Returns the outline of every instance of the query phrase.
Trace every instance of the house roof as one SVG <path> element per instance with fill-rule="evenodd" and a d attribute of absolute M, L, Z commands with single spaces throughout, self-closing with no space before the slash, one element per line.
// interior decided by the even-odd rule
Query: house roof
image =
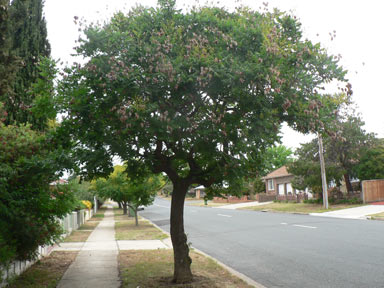
<path fill-rule="evenodd" d="M 283 166 L 273 171 L 264 177 L 263 179 L 269 179 L 282 177 L 294 175 L 290 173 L 287 170 L 286 166 Z"/>

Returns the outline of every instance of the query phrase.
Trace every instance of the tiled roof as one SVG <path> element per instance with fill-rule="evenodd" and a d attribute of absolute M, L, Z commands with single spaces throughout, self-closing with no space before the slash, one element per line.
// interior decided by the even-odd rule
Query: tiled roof
<path fill-rule="evenodd" d="M 283 166 L 273 171 L 264 177 L 264 179 L 278 178 L 281 177 L 290 176 L 293 174 L 289 173 L 288 172 L 286 166 Z"/>

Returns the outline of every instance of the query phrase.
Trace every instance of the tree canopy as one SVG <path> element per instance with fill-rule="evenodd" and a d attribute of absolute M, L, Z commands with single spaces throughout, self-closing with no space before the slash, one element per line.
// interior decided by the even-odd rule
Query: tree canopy
<path fill-rule="evenodd" d="M 173 185 L 171 216 L 171 233 L 175 258 L 174 281 L 187 282 L 192 279 L 187 243 L 183 225 L 183 207 L 185 194 L 191 184 L 203 185 L 212 191 L 229 186 L 234 193 L 238 188 L 237 183 L 261 162 L 263 152 L 277 140 L 281 123 L 286 122 L 295 129 L 303 132 L 325 125 L 321 91 L 325 84 L 333 80 L 344 81 L 345 71 L 339 66 L 337 57 L 330 55 L 319 45 L 303 39 L 299 21 L 290 15 L 278 11 L 261 13 L 244 7 L 232 12 L 216 7 L 203 7 L 184 12 L 176 9 L 173 1 L 160 1 L 157 8 L 136 7 L 126 15 L 118 13 L 105 25 L 90 25 L 84 30 L 85 38 L 81 40 L 77 51 L 87 62 L 83 65 L 77 64 L 67 69 L 60 87 L 61 101 L 65 116 L 61 129 L 79 141 L 74 150 L 88 177 L 112 171 L 112 157 L 118 155 L 128 163 L 128 173 L 139 173 L 143 167 L 151 169 L 153 173 L 166 173 Z"/>
<path fill-rule="evenodd" d="M 362 156 L 356 169 L 357 175 L 360 180 L 384 179 L 384 140 L 382 143 L 378 143 L 369 149 L 368 148 Z"/>
<path fill-rule="evenodd" d="M 372 146 L 375 141 L 373 133 L 368 133 L 363 129 L 364 123 L 359 116 L 347 115 L 345 119 L 339 119 L 336 132 L 333 136 L 325 136 L 323 140 L 324 155 L 326 170 L 327 182 L 333 182 L 339 187 L 343 178 L 348 192 L 353 191 L 350 179 L 357 176 L 356 170 L 362 157 L 367 149 Z M 296 176 L 295 182 L 296 188 L 303 189 L 307 187 L 311 188 L 316 193 L 321 192 L 321 178 L 319 156 L 318 140 L 315 139 L 309 143 L 303 144 L 296 152 L 297 160 L 289 165 L 289 171 Z"/>
<path fill-rule="evenodd" d="M 161 180 L 159 176 L 147 174 L 143 177 L 130 177 L 125 171 L 126 167 L 117 165 L 107 179 L 102 178 L 93 183 L 94 189 L 98 195 L 103 198 L 109 198 L 117 202 L 122 204 L 124 210 L 124 214 L 127 214 L 127 206 L 129 206 L 134 212 L 136 220 L 136 225 L 138 225 L 138 220 L 137 213 L 139 206 L 147 206 L 153 203 L 155 197 L 161 186 Z"/>

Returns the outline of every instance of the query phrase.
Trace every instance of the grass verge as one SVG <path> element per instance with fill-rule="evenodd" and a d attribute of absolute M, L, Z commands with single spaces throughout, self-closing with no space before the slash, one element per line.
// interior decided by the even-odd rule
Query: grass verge
<path fill-rule="evenodd" d="M 75 230 L 76 231 L 72 231 L 70 235 L 65 238 L 64 238 L 63 242 L 83 242 L 87 241 L 87 240 L 89 236 L 92 232 L 93 231 L 89 231 Z"/>
<path fill-rule="evenodd" d="M 319 213 L 333 211 L 337 210 L 358 207 L 363 205 L 361 204 L 352 205 L 344 204 L 330 205 L 328 210 L 324 209 L 322 205 L 320 204 L 293 203 L 272 203 L 264 205 L 249 207 L 239 208 L 245 210 L 250 210 L 259 211 L 266 210 L 272 212 L 296 213 L 301 213 L 305 214 L 312 213 Z"/>
<path fill-rule="evenodd" d="M 43 287 L 48 288 L 53 288 L 57 286 L 60 280 L 70 265 L 75 259 L 78 252 L 70 251 L 54 251 L 48 256 L 37 262 L 19 276 L 13 280 L 11 282 L 7 288 L 39 288 Z"/>
<path fill-rule="evenodd" d="M 116 240 L 151 240 L 164 239 L 169 237 L 167 235 L 153 225 L 148 221 L 144 220 L 139 217 L 139 225 L 135 226 L 135 217 L 128 217 L 128 215 L 123 215 L 123 210 L 121 209 L 114 210 L 115 228 L 115 236 Z"/>
<path fill-rule="evenodd" d="M 191 268 L 194 275 L 194 282 L 187 284 L 171 284 L 173 272 L 173 250 L 168 250 L 160 249 L 158 250 L 146 250 L 136 251 L 132 250 L 126 251 L 120 251 L 119 258 L 119 265 L 120 273 L 124 288 L 137 287 L 158 288 L 156 287 L 201 288 L 242 288 L 251 287 L 242 280 L 233 275 L 219 265 L 213 260 L 195 252 L 191 251 L 190 255 L 192 259 L 192 264 Z"/>
<path fill-rule="evenodd" d="M 78 230 L 94 230 L 97 226 L 99 223 L 99 221 L 87 221 L 87 222 L 80 226 Z"/>
<path fill-rule="evenodd" d="M 374 220 L 379 220 L 384 221 L 384 212 L 382 213 L 381 213 L 370 215 L 372 217 L 369 219 Z"/>

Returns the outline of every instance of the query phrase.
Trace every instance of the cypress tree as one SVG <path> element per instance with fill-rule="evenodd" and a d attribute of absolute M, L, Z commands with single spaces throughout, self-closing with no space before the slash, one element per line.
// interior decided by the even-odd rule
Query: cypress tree
<path fill-rule="evenodd" d="M 17 58 L 14 54 L 11 48 L 11 43 L 12 45 L 10 34 L 10 20 L 9 13 L 10 7 L 9 0 L 0 0 L 0 102 L 2 102 L 6 105 L 8 103 L 12 101 L 12 85 L 15 74 L 18 69 L 18 65 Z"/>
<path fill-rule="evenodd" d="M 13 85 L 13 99 L 6 104 L 6 109 L 8 113 L 8 124 L 15 122 L 22 123 L 33 122 L 32 115 L 30 110 L 34 100 L 33 93 L 30 93 L 31 85 L 39 79 L 39 71 L 38 63 L 41 57 L 50 57 L 50 46 L 47 37 L 46 21 L 43 15 L 43 0 L 13 0 L 10 9 L 12 42 L 11 48 L 20 60 L 21 68 L 17 71 Z"/>

